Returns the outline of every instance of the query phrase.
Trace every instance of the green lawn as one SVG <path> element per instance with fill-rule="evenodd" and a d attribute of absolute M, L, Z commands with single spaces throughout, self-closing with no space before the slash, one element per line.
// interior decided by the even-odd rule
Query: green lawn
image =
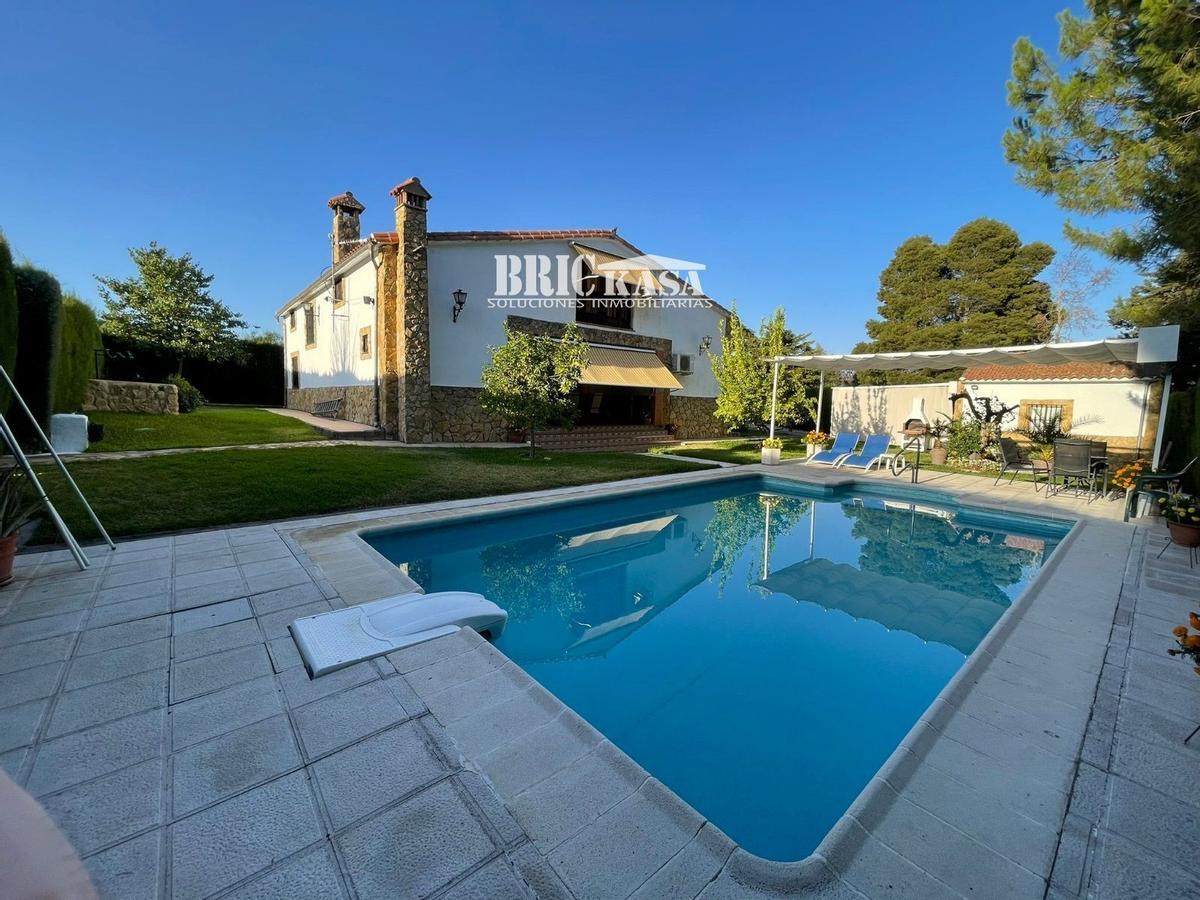
<path fill-rule="evenodd" d="M 661 452 L 738 464 L 757 463 L 761 461 L 761 437 L 751 439 L 733 439 L 724 441 L 693 444 L 686 443 L 665 448 Z M 784 437 L 783 443 L 782 459 L 805 457 L 806 449 L 804 438 Z"/>
<path fill-rule="evenodd" d="M 79 461 L 70 465 L 71 472 L 112 535 L 128 535 L 296 517 L 340 511 L 501 494 L 701 469 L 704 465 L 616 452 L 572 453 L 540 452 L 532 462 L 524 449 L 470 448 L 415 450 L 348 446 L 215 451 L 120 460 Z M 39 473 L 65 519 L 80 538 L 95 536 L 93 528 L 56 471 L 44 467 Z M 36 540 L 55 540 L 51 527 L 43 522 Z"/>
<path fill-rule="evenodd" d="M 192 413 L 176 415 L 162 415 L 122 412 L 89 412 L 90 420 L 105 425 L 104 439 L 91 445 L 88 452 L 142 450 L 321 440 L 323 436 L 310 426 L 298 420 L 252 407 L 202 406 Z"/>

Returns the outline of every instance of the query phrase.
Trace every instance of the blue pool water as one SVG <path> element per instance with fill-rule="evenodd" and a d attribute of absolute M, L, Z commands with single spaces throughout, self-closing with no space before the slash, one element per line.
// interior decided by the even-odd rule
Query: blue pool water
<path fill-rule="evenodd" d="M 1007 517 L 930 500 L 923 493 L 831 492 L 755 476 L 452 524 L 368 535 L 369 542 L 429 591 L 478 590 L 509 611 L 509 624 L 496 644 L 538 681 L 750 852 L 775 860 L 799 860 L 813 850 L 1066 533 L 1068 526 L 1048 520 Z"/>

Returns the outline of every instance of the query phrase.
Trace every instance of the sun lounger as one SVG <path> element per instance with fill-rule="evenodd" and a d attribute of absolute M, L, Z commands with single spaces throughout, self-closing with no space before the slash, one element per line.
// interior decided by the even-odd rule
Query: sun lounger
<path fill-rule="evenodd" d="M 891 441 L 890 435 L 868 435 L 861 451 L 855 455 L 848 455 L 838 462 L 837 467 L 848 467 L 869 471 L 874 465 L 882 465 Z"/>
<path fill-rule="evenodd" d="M 820 451 L 807 459 L 807 463 L 835 466 L 843 459 L 852 453 L 859 440 L 859 434 L 848 432 L 839 432 L 835 437 L 832 447 L 828 450 Z"/>

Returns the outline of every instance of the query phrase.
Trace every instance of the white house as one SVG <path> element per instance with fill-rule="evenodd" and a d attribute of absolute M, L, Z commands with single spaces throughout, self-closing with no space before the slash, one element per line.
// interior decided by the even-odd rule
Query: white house
<path fill-rule="evenodd" d="M 717 391 L 709 356 L 718 350 L 728 312 L 699 289 L 699 264 L 648 256 L 611 229 L 439 232 L 426 230 L 428 192 L 415 177 L 394 188 L 396 230 L 361 236 L 360 217 L 365 208 L 349 191 L 327 201 L 333 212 L 333 265 L 278 309 L 283 331 L 289 407 L 311 410 L 320 403 L 340 402 L 343 418 L 381 428 L 407 442 L 504 440 L 508 428 L 480 408 L 481 374 L 493 347 L 504 342 L 504 323 L 527 332 L 555 336 L 573 321 L 592 352 L 577 392 L 581 427 L 639 426 L 653 431 L 674 428 L 680 437 L 715 436 L 725 430 L 713 417 Z"/>

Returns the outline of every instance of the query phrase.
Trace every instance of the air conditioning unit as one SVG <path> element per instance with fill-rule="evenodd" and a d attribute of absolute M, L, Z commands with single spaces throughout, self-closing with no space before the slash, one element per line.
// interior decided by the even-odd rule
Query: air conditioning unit
<path fill-rule="evenodd" d="M 693 357 L 689 354 L 682 354 L 672 353 L 670 359 L 670 364 L 672 372 L 679 375 L 689 375 L 693 373 Z"/>

